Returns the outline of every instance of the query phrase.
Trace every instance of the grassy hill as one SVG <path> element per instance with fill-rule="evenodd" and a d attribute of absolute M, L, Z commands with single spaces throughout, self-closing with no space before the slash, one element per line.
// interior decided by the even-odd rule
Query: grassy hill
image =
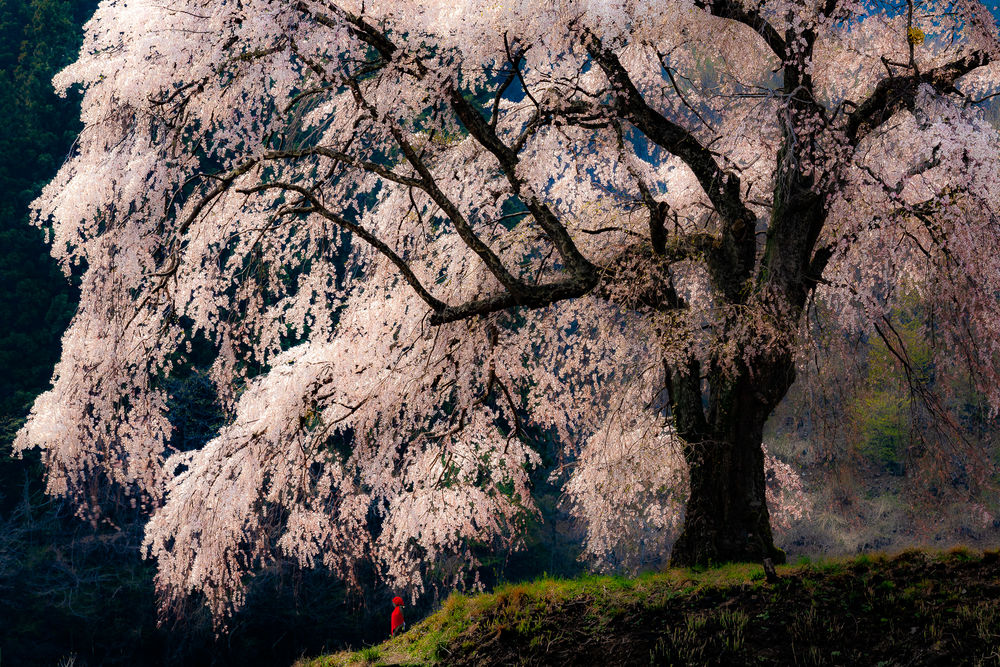
<path fill-rule="evenodd" d="M 911 550 L 892 556 L 878 555 L 778 567 L 779 582 L 767 583 L 760 565 L 740 564 L 705 570 L 672 570 L 636 578 L 595 577 L 573 580 L 545 580 L 504 587 L 491 594 L 448 597 L 441 609 L 393 640 L 352 653 L 340 653 L 297 663 L 297 667 L 324 667 L 336 665 L 621 665 L 645 664 L 810 665 L 1000 665 L 1000 553 L 955 549 L 942 554 Z"/>

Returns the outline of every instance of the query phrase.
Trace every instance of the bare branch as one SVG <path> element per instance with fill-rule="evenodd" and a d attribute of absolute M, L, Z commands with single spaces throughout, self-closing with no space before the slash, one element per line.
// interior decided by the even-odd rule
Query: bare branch
<path fill-rule="evenodd" d="M 747 8 L 738 0 L 695 0 L 694 5 L 701 9 L 710 11 L 712 15 L 722 18 L 733 20 L 748 26 L 761 37 L 775 55 L 780 59 L 784 59 L 786 51 L 785 41 L 777 30 L 766 21 L 757 11 Z"/>
<path fill-rule="evenodd" d="M 576 273 L 593 273 L 594 266 L 585 258 L 576 246 L 568 232 L 548 206 L 533 196 L 524 196 L 525 185 L 522 179 L 517 173 L 519 158 L 516 153 L 500 140 L 493 129 L 483 118 L 478 110 L 462 96 L 460 92 L 453 88 L 449 92 L 449 99 L 452 107 L 471 135 L 499 161 L 502 169 L 515 194 L 522 200 L 536 221 L 556 247 L 568 268 Z"/>
<path fill-rule="evenodd" d="M 437 325 L 504 310 L 515 307 L 537 308 L 547 306 L 559 301 L 579 297 L 591 291 L 597 285 L 598 277 L 594 274 L 586 276 L 576 276 L 560 281 L 535 286 L 519 294 L 507 293 L 470 301 L 457 306 L 450 306 L 434 313 L 430 319 L 431 324 Z"/>

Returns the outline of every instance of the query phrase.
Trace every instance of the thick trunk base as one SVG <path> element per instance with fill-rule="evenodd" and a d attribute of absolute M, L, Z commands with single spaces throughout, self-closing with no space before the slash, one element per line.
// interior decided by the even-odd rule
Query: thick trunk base
<path fill-rule="evenodd" d="M 765 558 L 784 563 L 784 554 L 774 546 L 765 494 L 763 452 L 759 443 L 699 443 L 691 446 L 688 460 L 691 477 L 691 496 L 687 506 L 683 530 L 674 547 L 671 556 L 671 566 L 707 565 L 728 562 L 760 562 Z"/>
<path fill-rule="evenodd" d="M 774 546 L 767 503 L 762 441 L 764 424 L 794 380 L 794 366 L 790 354 L 779 352 L 759 355 L 734 373 L 721 364 L 713 364 L 708 376 L 708 415 L 703 412 L 698 364 L 694 364 L 685 376 L 675 374 L 671 379 L 671 405 L 678 434 L 685 441 L 684 454 L 689 473 L 690 491 L 683 528 L 671 554 L 671 566 L 706 565 L 737 561 L 762 562 L 765 558 L 784 563 L 784 554 Z"/>

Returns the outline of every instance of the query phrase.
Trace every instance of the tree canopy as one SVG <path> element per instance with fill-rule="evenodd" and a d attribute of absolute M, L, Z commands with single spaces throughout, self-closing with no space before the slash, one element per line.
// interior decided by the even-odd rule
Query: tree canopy
<path fill-rule="evenodd" d="M 767 497 L 765 462 L 762 426 L 793 382 L 818 310 L 877 335 L 901 360 L 908 353 L 888 314 L 897 295 L 914 291 L 933 304 L 938 361 L 972 367 L 993 405 L 1000 405 L 997 369 L 999 259 L 981 251 L 999 236 L 1000 138 L 980 108 L 1000 82 L 998 30 L 981 2 L 693 1 L 435 2 L 157 3 L 105 1 L 89 24 L 79 60 L 56 77 L 58 87 L 83 86 L 83 129 L 75 152 L 36 203 L 39 223 L 51 227 L 54 253 L 66 267 L 83 266 L 82 304 L 65 337 L 53 389 L 38 399 L 17 446 L 43 448 L 51 492 L 78 495 L 96 471 L 127 487 L 155 509 L 145 537 L 167 599 L 203 591 L 216 613 L 239 603 L 245 573 L 277 551 L 350 577 L 360 562 L 372 562 L 385 578 L 419 592 L 426 571 L 461 581 L 478 544 L 517 539 L 525 517 L 535 512 L 529 480 L 540 433 L 564 448 L 570 500 L 591 525 L 591 548 L 599 554 L 614 528 L 613 511 L 640 498 L 644 519 L 662 530 L 678 529 L 675 563 L 775 556 L 767 501 L 789 514 L 800 509 L 793 479 Z M 213 351 L 212 376 L 232 418 L 204 448 L 171 453 L 165 378 L 206 342 Z"/>

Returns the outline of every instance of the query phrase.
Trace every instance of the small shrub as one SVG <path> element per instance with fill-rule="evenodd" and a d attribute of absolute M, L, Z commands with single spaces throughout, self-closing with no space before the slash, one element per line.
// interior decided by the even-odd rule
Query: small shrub
<path fill-rule="evenodd" d="M 374 664 L 379 660 L 381 653 L 377 646 L 364 647 L 360 652 L 359 650 L 359 656 L 364 660 L 366 664 Z"/>
<path fill-rule="evenodd" d="M 967 547 L 962 545 L 958 545 L 947 550 L 947 556 L 954 560 L 961 562 L 968 562 L 976 559 L 976 554 Z"/>

